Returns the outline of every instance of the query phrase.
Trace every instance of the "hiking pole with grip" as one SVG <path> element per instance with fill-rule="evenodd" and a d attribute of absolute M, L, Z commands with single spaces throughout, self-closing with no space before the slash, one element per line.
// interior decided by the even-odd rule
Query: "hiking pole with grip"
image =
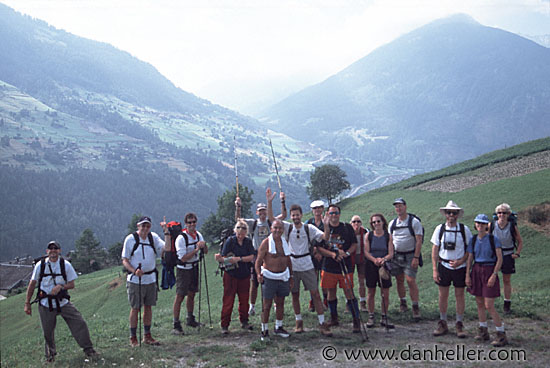
<path fill-rule="evenodd" d="M 200 256 L 201 253 L 199 251 L 198 273 L 199 271 L 199 302 L 198 321 L 198 332 L 200 332 L 201 322 L 201 310 L 202 290 L 202 278 Z"/>
<path fill-rule="evenodd" d="M 236 138 L 234 135 L 234 166 L 236 181 L 236 196 L 239 197 L 239 187 L 238 172 L 237 161 L 236 142 Z"/>
<path fill-rule="evenodd" d="M 381 273 L 379 271 L 379 277 L 381 296 L 382 312 L 384 313 L 385 310 L 386 321 L 385 319 L 385 331 L 388 332 L 389 330 L 388 323 L 389 325 L 388 314 L 388 310 L 386 310 L 384 294 L 383 289 L 383 279 Z M 380 267 L 385 267 L 385 261 L 384 261 Z"/>
<path fill-rule="evenodd" d="M 269 139 L 271 149 L 272 153 L 273 160 L 276 172 L 277 181 L 278 181 L 279 192 L 282 192 L 282 188 L 278 171 L 278 168 L 274 152 L 271 139 Z"/>
<path fill-rule="evenodd" d="M 352 300 L 356 300 L 356 298 L 353 289 L 349 283 L 349 281 L 347 275 L 347 270 L 348 272 L 347 266 L 344 259 L 343 259 L 339 262 L 344 278 L 344 282 L 349 290 L 351 291 L 352 296 Z M 361 316 L 359 309 L 358 308 L 355 312 L 357 313 L 357 318 L 359 319 L 360 325 L 360 329 L 363 342 L 364 341 L 368 341 L 368 336 L 367 331 Z M 353 312 L 354 308 L 354 305 L 355 304 L 351 303 L 351 308 L 350 308 Z"/>
<path fill-rule="evenodd" d="M 138 318 L 139 338 L 139 345 L 141 348 L 142 340 L 142 334 L 141 315 L 142 295 L 142 283 L 141 276 L 139 276 L 138 279 L 138 286 L 139 284 L 138 291 L 139 301 Z M 136 271 L 141 269 L 142 265 L 140 262 Z"/>
<path fill-rule="evenodd" d="M 207 301 L 209 320 L 209 328 L 213 330 L 211 315 L 211 310 L 209 296 L 209 292 L 207 278 L 207 273 L 206 262 L 204 256 L 204 252 L 205 251 L 201 250 L 201 256 L 203 264 L 204 276 L 206 291 Z"/>

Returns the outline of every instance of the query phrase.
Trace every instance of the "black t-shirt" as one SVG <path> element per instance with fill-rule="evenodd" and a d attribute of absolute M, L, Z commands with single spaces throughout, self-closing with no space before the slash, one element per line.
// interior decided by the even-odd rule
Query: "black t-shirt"
<path fill-rule="evenodd" d="M 354 231 L 350 224 L 340 222 L 337 227 L 330 226 L 330 232 L 329 249 L 337 248 L 346 251 L 350 248 L 352 244 L 357 242 Z M 323 268 L 323 270 L 330 273 L 341 274 L 342 272 L 341 264 L 331 258 L 326 257 Z M 352 272 L 351 263 L 351 257 L 346 257 L 344 260 L 348 272 Z"/>
<path fill-rule="evenodd" d="M 240 257 L 244 257 L 255 254 L 255 252 L 251 239 L 247 237 L 244 238 L 242 246 L 238 242 L 236 236 L 232 236 L 227 239 L 223 246 L 221 254 L 224 257 L 231 256 Z M 237 264 L 237 268 L 226 272 L 233 277 L 240 279 L 244 279 L 250 276 L 251 272 L 251 262 L 243 262 L 239 261 Z"/>

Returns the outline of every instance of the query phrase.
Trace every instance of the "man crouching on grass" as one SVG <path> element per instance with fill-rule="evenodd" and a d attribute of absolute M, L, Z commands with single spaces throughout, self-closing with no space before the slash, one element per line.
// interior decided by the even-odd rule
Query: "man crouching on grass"
<path fill-rule="evenodd" d="M 283 224 L 281 220 L 276 219 L 272 224 L 270 236 L 262 242 L 258 250 L 258 254 L 255 266 L 259 282 L 262 286 L 263 302 L 261 341 L 269 341 L 268 325 L 269 315 L 273 300 L 275 298 L 276 310 L 276 320 L 274 333 L 282 337 L 287 338 L 291 335 L 283 328 L 284 308 L 284 298 L 289 295 L 290 289 L 293 285 L 292 272 L 292 266 L 290 256 L 290 247 L 286 241 L 282 236 L 284 229 Z"/>

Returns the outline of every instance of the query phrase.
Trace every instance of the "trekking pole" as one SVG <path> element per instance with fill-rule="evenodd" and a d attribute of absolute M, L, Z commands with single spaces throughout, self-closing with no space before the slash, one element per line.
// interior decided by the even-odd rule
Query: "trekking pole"
<path fill-rule="evenodd" d="M 347 277 L 347 265 L 346 265 L 344 260 L 343 259 L 339 262 L 341 269 L 342 273 L 344 277 L 344 282 L 349 290 L 351 291 L 353 300 L 356 300 L 353 289 L 349 283 L 349 281 Z M 357 318 L 359 319 L 362 338 L 363 341 L 368 341 L 368 337 L 366 328 L 364 324 L 359 310 L 357 309 L 356 311 L 358 315 Z M 351 306 L 352 312 L 354 307 L 353 302 Z"/>
<path fill-rule="evenodd" d="M 279 192 L 282 192 L 282 189 L 277 165 L 273 148 L 272 144 L 271 139 L 269 141 L 270 143 L 272 154 L 274 164 L 276 172 L 277 180 L 278 182 Z"/>
<path fill-rule="evenodd" d="M 389 331 L 388 324 L 389 323 L 388 316 L 388 310 L 386 310 L 385 302 L 384 297 L 382 278 L 379 271 L 379 277 L 381 296 L 382 312 L 386 311 L 385 312 L 386 318 L 385 325 L 385 329 L 387 333 Z M 385 267 L 385 260 L 384 262 L 380 267 Z"/>
<path fill-rule="evenodd" d="M 139 338 L 139 345 L 141 349 L 142 339 L 142 333 L 141 318 L 141 314 L 142 294 L 142 288 L 141 277 L 138 277 L 138 286 L 139 284 L 138 291 L 139 301 L 138 318 Z M 142 265 L 143 264 L 139 263 L 137 270 L 141 269 Z"/>
<path fill-rule="evenodd" d="M 206 291 L 207 301 L 209 320 L 209 329 L 213 329 L 211 316 L 211 312 L 209 296 L 209 292 L 207 278 L 207 270 L 203 251 L 201 251 L 201 256 L 203 264 L 204 276 Z"/>
<path fill-rule="evenodd" d="M 236 180 L 236 196 L 239 197 L 239 189 L 238 172 L 237 161 L 236 142 L 236 138 L 234 135 L 234 165 Z"/>
<path fill-rule="evenodd" d="M 198 332 L 200 332 L 201 322 L 201 310 L 202 290 L 202 281 L 201 267 L 200 258 L 200 252 L 199 255 L 199 260 L 198 264 L 199 272 L 199 302 L 198 321 Z"/>

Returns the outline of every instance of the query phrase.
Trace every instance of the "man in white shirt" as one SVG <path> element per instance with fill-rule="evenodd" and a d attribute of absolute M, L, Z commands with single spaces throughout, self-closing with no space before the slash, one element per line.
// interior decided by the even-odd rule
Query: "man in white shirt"
<path fill-rule="evenodd" d="M 31 302 L 32 295 L 37 284 L 39 289 L 37 297 L 40 318 L 45 340 L 45 354 L 47 362 L 55 362 L 56 348 L 54 336 L 57 314 L 61 315 L 67 324 L 73 336 L 86 355 L 90 357 L 97 355 L 90 338 L 88 326 L 80 313 L 71 302 L 67 290 L 74 288 L 74 281 L 77 277 L 75 270 L 69 262 L 60 257 L 61 251 L 59 243 L 52 240 L 48 245 L 46 250 L 48 257 L 42 260 L 35 265 L 31 279 L 28 285 L 24 310 L 26 314 L 32 315 Z"/>

